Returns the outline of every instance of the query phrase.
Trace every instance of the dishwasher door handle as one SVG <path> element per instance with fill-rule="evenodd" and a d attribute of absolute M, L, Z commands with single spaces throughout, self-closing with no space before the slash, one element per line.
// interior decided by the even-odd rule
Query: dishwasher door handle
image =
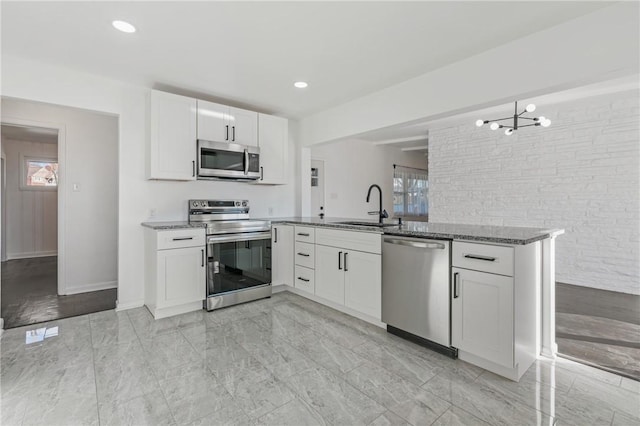
<path fill-rule="evenodd" d="M 417 248 L 430 249 L 445 249 L 445 244 L 431 242 L 425 243 L 409 240 L 389 238 L 384 238 L 384 243 L 388 243 L 393 244 L 400 245 Z"/>

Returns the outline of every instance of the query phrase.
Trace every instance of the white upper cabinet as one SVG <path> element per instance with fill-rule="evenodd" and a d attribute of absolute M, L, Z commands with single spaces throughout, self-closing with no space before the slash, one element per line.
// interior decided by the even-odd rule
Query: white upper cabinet
<path fill-rule="evenodd" d="M 197 116 L 195 99 L 153 90 L 150 99 L 150 146 L 148 159 L 147 176 L 150 179 L 183 180 L 195 180 L 195 163 L 197 142 L 196 137 L 196 126 Z"/>
<path fill-rule="evenodd" d="M 210 141 L 234 143 L 250 146 L 257 146 L 258 136 L 258 113 L 246 110 L 206 101 L 197 100 L 197 138 Z"/>
<path fill-rule="evenodd" d="M 198 100 L 197 103 L 198 118 L 197 123 L 197 138 L 211 141 L 228 142 L 230 134 L 228 115 L 229 106 Z"/>
<path fill-rule="evenodd" d="M 230 137 L 229 142 L 249 146 L 258 146 L 258 114 L 257 112 L 231 107 L 229 107 L 229 113 Z"/>
<path fill-rule="evenodd" d="M 288 180 L 288 120 L 284 118 L 263 114 L 258 114 L 258 145 L 260 149 L 260 158 L 261 178 L 255 183 L 262 184 L 286 184 Z"/>

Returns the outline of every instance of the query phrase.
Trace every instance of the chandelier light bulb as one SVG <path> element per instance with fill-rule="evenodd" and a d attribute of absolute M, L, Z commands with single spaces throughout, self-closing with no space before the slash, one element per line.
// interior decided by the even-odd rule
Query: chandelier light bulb
<path fill-rule="evenodd" d="M 541 116 L 537 118 L 537 121 L 541 123 L 546 120 L 546 117 L 542 116 Z"/>
<path fill-rule="evenodd" d="M 536 108 L 537 107 L 533 104 L 528 104 L 525 109 L 526 112 L 534 112 Z"/>
<path fill-rule="evenodd" d="M 478 119 L 480 120 L 477 120 L 475 124 L 476 124 L 477 127 L 482 127 L 484 123 L 484 120 Z"/>
<path fill-rule="evenodd" d="M 551 120 L 545 118 L 541 123 L 542 127 L 546 127 L 545 128 L 550 126 L 551 122 Z"/>
<path fill-rule="evenodd" d="M 496 130 L 501 126 L 497 123 L 495 122 L 491 124 L 490 127 L 491 130 Z"/>
<path fill-rule="evenodd" d="M 505 130 L 505 135 L 512 135 L 513 131 L 514 130 L 510 128 Z"/>

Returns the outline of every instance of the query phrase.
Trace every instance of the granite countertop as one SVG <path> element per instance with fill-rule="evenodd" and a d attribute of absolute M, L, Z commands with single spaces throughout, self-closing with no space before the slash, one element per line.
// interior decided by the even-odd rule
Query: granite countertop
<path fill-rule="evenodd" d="M 190 223 L 187 221 L 168 221 L 166 222 L 145 222 L 141 223 L 142 226 L 156 230 L 167 230 L 178 229 L 199 228 L 203 228 L 207 225 L 203 223 Z"/>
<path fill-rule="evenodd" d="M 327 218 L 321 219 L 317 217 L 286 217 L 284 218 L 264 218 L 260 220 L 268 220 L 275 224 L 297 224 L 349 230 L 364 231 L 382 234 L 420 238 L 491 242 L 504 244 L 523 245 L 553 237 L 565 233 L 560 229 L 548 229 L 521 227 L 474 225 L 406 221 L 402 225 L 386 226 L 382 228 L 340 223 L 351 221 L 373 224 L 377 221 L 348 218 Z M 190 223 L 186 221 L 176 221 L 174 222 L 143 222 L 142 226 L 157 230 L 165 230 L 195 228 L 202 228 L 207 225 L 200 223 Z M 398 223 L 388 220 L 384 223 Z"/>
<path fill-rule="evenodd" d="M 563 234 L 565 230 L 521 227 L 476 225 L 437 223 L 429 222 L 415 222 L 411 221 L 405 222 L 400 226 L 386 226 L 382 228 L 343 224 L 335 222 L 356 221 L 374 223 L 376 221 L 353 219 L 331 218 L 321 219 L 317 218 L 291 217 L 289 218 L 271 218 L 271 223 L 286 223 L 308 225 L 382 233 L 386 235 L 392 235 L 421 238 L 459 240 L 490 242 L 506 244 L 523 245 L 542 240 Z M 385 223 L 398 223 L 395 221 L 385 221 Z"/>

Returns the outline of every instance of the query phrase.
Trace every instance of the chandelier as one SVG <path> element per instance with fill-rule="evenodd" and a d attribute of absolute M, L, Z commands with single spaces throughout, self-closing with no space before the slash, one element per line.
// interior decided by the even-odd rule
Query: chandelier
<path fill-rule="evenodd" d="M 484 120 L 480 119 L 476 121 L 476 126 L 481 127 L 485 124 L 491 123 L 489 127 L 491 130 L 495 130 L 505 128 L 505 135 L 511 135 L 516 130 L 520 128 L 535 126 L 550 127 L 551 121 L 543 116 L 537 117 L 524 117 L 522 114 L 534 112 L 537 107 L 533 104 L 528 104 L 524 110 L 520 113 L 518 113 L 518 104 L 516 100 L 515 104 L 514 113 L 513 117 L 508 117 L 490 120 Z M 518 120 L 530 120 L 534 123 L 528 124 L 520 125 Z M 505 120 L 512 120 L 512 123 L 506 123 L 512 125 L 504 125 L 497 122 Z"/>

